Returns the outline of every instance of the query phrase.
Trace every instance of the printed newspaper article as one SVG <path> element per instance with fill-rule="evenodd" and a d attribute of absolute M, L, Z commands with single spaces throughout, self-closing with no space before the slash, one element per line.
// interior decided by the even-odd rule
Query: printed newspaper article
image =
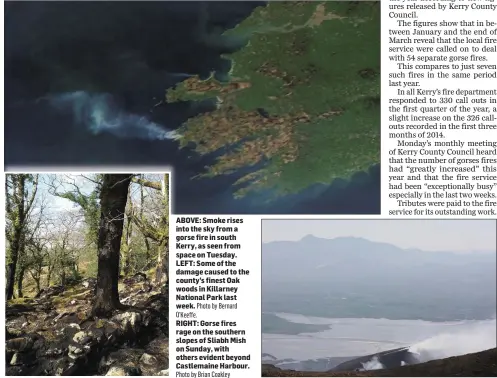
<path fill-rule="evenodd" d="M 260 218 L 255 218 L 228 216 L 175 216 L 174 227 L 171 231 L 174 262 L 170 269 L 171 287 L 170 324 L 174 324 L 171 334 L 170 349 L 174 351 L 171 364 L 176 377 L 257 377 L 260 367 Z"/>
<path fill-rule="evenodd" d="M 383 216 L 430 216 L 495 217 L 497 204 L 497 126 L 496 122 L 497 102 L 497 4 L 494 0 L 382 1 L 382 65 L 384 73 L 382 79 L 382 166 Z"/>

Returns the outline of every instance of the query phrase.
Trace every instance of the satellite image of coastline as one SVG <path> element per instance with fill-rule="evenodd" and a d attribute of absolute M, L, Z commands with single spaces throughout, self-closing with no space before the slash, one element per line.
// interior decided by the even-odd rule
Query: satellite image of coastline
<path fill-rule="evenodd" d="M 130 166 L 171 166 L 175 213 L 348 214 L 372 214 L 380 212 L 380 5 L 374 1 L 290 2 L 6 2 L 5 53 L 5 161 L 7 169 L 23 166 Z"/>

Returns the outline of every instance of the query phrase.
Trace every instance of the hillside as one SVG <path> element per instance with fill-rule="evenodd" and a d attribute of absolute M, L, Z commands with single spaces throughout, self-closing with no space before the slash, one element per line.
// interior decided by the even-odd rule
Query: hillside
<path fill-rule="evenodd" d="M 289 370 L 282 370 L 270 365 L 262 365 L 262 377 L 331 377 L 346 376 L 367 377 L 372 376 L 381 377 L 394 376 L 399 377 L 440 376 L 448 376 L 452 377 L 457 376 L 479 376 L 484 377 L 493 376 L 497 376 L 497 348 L 471 354 L 426 362 L 421 364 L 399 367 L 390 369 L 365 371 L 361 372 L 356 371 L 338 372 L 304 372 Z"/>
<path fill-rule="evenodd" d="M 420 362 L 415 354 L 409 352 L 408 346 L 403 348 L 399 348 L 361 357 L 348 360 L 335 366 L 335 367 L 329 371 L 351 371 L 362 370 L 367 363 L 371 361 L 375 361 L 382 364 L 384 369 L 394 368 L 402 365 L 406 363 L 410 365 L 415 364 Z"/>
<path fill-rule="evenodd" d="M 87 279 L 70 286 L 52 286 L 43 290 L 36 298 L 22 298 L 9 301 L 6 307 L 6 375 L 168 375 L 168 347 L 169 325 L 167 317 L 168 309 L 168 287 L 156 288 L 144 273 L 120 280 L 119 286 L 122 308 L 110 318 L 95 318 L 91 316 L 92 299 L 96 284 L 96 279 Z"/>
<path fill-rule="evenodd" d="M 403 249 L 391 244 L 375 242 L 363 238 L 345 237 L 326 239 L 309 235 L 298 241 L 281 241 L 262 244 L 262 307 L 265 312 L 297 314 L 330 318 L 353 318 L 358 317 L 398 319 L 418 319 L 430 321 L 441 321 L 467 319 L 489 319 L 495 312 L 496 288 L 495 273 L 496 253 L 454 253 L 449 251 L 429 252 L 416 249 Z"/>

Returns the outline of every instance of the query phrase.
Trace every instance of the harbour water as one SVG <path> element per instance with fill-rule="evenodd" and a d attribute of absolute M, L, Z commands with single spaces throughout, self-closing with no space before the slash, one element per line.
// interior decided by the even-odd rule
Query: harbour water
<path fill-rule="evenodd" d="M 428 351 L 437 358 L 441 358 L 475 352 L 496 347 L 496 320 L 472 321 L 434 322 L 418 320 L 400 320 L 355 318 L 345 319 L 335 319 L 311 317 L 295 314 L 276 314 L 280 317 L 288 321 L 306 324 L 327 324 L 331 328 L 322 332 L 291 335 L 271 334 L 267 333 L 262 336 L 262 351 L 279 359 L 292 359 L 300 361 L 304 360 L 335 357 L 352 357 L 368 355 L 392 349 L 408 346 Z"/>

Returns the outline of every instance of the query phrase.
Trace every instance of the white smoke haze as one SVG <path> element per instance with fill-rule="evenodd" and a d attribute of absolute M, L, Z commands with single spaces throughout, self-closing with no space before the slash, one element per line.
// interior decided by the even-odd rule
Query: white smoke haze
<path fill-rule="evenodd" d="M 494 318 L 486 321 L 480 321 L 469 324 L 463 329 L 447 333 L 443 333 L 427 339 L 413 345 L 409 348 L 409 352 L 415 354 L 420 363 L 440 359 L 474 353 L 494 348 L 497 346 L 496 321 Z M 384 369 L 385 367 L 376 356 L 369 361 L 361 364 L 363 367 L 362 371 Z M 400 366 L 404 366 L 408 365 L 405 361 L 401 361 Z"/>
<path fill-rule="evenodd" d="M 416 354 L 420 362 L 424 362 L 436 359 L 440 359 L 474 353 L 494 348 L 497 346 L 497 339 L 496 332 L 497 328 L 495 319 L 484 321 L 480 321 L 469 326 L 462 330 L 449 333 L 443 333 L 415 344 L 409 348 L 410 352 Z"/>
<path fill-rule="evenodd" d="M 147 117 L 125 112 L 117 106 L 112 95 L 104 93 L 91 94 L 84 91 L 71 92 L 48 96 L 47 98 L 51 105 L 55 108 L 62 111 L 70 111 L 78 125 L 82 125 L 94 134 L 98 134 L 107 132 L 121 138 L 145 139 L 150 140 L 175 140 L 182 137 L 175 131 L 168 129 L 161 125 L 151 121 Z"/>
<path fill-rule="evenodd" d="M 365 363 L 362 363 L 363 367 L 363 370 L 377 370 L 384 369 L 385 367 L 378 359 L 377 357 L 373 357 L 371 360 Z"/>
<path fill-rule="evenodd" d="M 197 75 L 186 73 L 169 73 L 170 76 L 177 77 L 182 77 L 187 78 L 196 76 Z"/>

